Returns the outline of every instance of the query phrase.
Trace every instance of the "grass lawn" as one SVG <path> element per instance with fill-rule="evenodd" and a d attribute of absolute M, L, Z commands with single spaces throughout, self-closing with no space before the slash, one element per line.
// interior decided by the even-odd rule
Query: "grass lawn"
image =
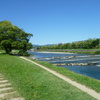
<path fill-rule="evenodd" d="M 0 53 L 5 53 L 5 51 L 4 50 L 0 50 Z"/>
<path fill-rule="evenodd" d="M 96 100 L 87 94 L 78 89 L 66 82 L 59 78 L 35 65 L 34 64 L 24 60 L 20 58 L 15 56 L 7 55 L 0 54 L 0 73 L 2 73 L 5 77 L 7 79 L 11 82 L 16 90 L 24 97 L 25 97 L 25 100 Z"/>
<path fill-rule="evenodd" d="M 47 62 L 43 62 L 35 60 L 34 61 L 39 63 L 40 63 L 40 64 L 45 66 L 63 75 L 77 82 L 87 86 L 88 87 L 94 90 L 99 93 L 100 93 L 100 80 L 97 80 L 83 75 L 75 73 L 65 68 L 59 67 L 58 67 Z"/>

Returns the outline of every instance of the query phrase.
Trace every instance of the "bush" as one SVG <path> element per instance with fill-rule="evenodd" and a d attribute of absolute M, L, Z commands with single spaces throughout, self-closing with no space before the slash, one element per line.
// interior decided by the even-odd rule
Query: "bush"
<path fill-rule="evenodd" d="M 20 56 L 29 56 L 31 55 L 27 52 L 22 50 L 20 50 L 18 54 Z"/>
<path fill-rule="evenodd" d="M 100 47 L 100 45 L 98 45 L 97 44 L 96 49 L 99 49 Z"/>
<path fill-rule="evenodd" d="M 23 56 L 29 56 L 31 55 L 27 52 L 25 52 L 24 51 Z"/>
<path fill-rule="evenodd" d="M 100 54 L 100 51 L 95 51 L 94 55 L 95 54 Z"/>

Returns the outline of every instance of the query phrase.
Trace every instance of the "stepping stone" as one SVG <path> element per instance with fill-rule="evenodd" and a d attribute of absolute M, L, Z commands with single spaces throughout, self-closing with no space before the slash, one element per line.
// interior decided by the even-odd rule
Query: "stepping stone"
<path fill-rule="evenodd" d="M 4 77 L 4 76 L 0 74 L 0 78 L 3 77 Z"/>
<path fill-rule="evenodd" d="M 0 76 L 0 78 L 5 78 L 2 76 Z"/>
<path fill-rule="evenodd" d="M 4 80 L 0 81 L 0 83 L 7 83 L 9 81 L 7 80 Z"/>
<path fill-rule="evenodd" d="M 10 83 L 6 83 L 4 84 L 0 84 L 0 87 L 4 86 L 11 85 Z"/>
<path fill-rule="evenodd" d="M 14 89 L 11 87 L 7 87 L 9 88 L 2 88 L 1 87 L 0 92 L 5 92 L 9 90 L 10 90 Z"/>
<path fill-rule="evenodd" d="M 18 98 L 14 98 L 9 100 L 24 100 L 24 98 L 20 97 Z"/>
<path fill-rule="evenodd" d="M 0 85 L 4 84 L 8 84 L 9 83 L 8 80 L 2 80 L 4 81 L 0 81 Z"/>
<path fill-rule="evenodd" d="M 0 100 L 24 100 L 24 98 L 20 97 L 21 96 L 17 93 L 18 92 L 14 90 L 12 86 L 7 79 L 6 81 L 1 73 L 0 75 Z"/>
<path fill-rule="evenodd" d="M 0 94 L 0 98 L 3 98 L 8 96 L 13 95 L 18 92 L 15 91 L 13 92 Z"/>
<path fill-rule="evenodd" d="M 10 88 L 11 84 L 9 83 L 5 83 L 7 84 L 0 84 L 0 88 L 8 87 L 9 86 Z"/>
<path fill-rule="evenodd" d="M 0 80 L 4 80 L 4 78 L 0 77 Z"/>

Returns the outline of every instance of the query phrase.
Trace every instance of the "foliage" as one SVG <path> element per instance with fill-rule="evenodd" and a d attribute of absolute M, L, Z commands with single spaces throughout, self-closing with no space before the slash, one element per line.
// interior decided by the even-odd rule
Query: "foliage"
<path fill-rule="evenodd" d="M 17 53 L 21 56 L 30 56 L 30 54 L 27 54 L 29 53 L 23 50 L 21 50 Z"/>
<path fill-rule="evenodd" d="M 66 43 L 62 44 L 62 43 L 55 45 L 45 46 L 37 47 L 38 50 L 42 50 L 51 49 L 91 49 L 95 48 L 100 47 L 99 45 L 98 47 L 99 43 L 99 39 L 90 39 L 83 41 L 79 41 L 70 43 Z"/>
<path fill-rule="evenodd" d="M 32 44 L 28 42 L 30 41 L 29 40 L 32 35 L 33 34 L 27 33 L 22 29 L 21 29 L 14 25 L 12 25 L 12 23 L 8 21 L 1 21 L 0 24 L 0 47 L 4 49 L 8 55 L 13 49 L 22 50 L 25 52 L 30 49 L 32 48 Z"/>
<path fill-rule="evenodd" d="M 1 45 L 2 45 L 6 52 L 6 53 L 10 53 L 12 49 L 11 43 L 12 45 L 12 40 L 3 40 L 2 42 L 1 40 Z"/>
<path fill-rule="evenodd" d="M 100 51 L 95 51 L 95 54 L 100 54 Z"/>

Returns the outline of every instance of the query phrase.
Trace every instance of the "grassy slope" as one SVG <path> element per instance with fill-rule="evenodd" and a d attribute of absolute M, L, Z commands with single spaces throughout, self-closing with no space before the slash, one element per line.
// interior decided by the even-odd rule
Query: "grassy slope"
<path fill-rule="evenodd" d="M 17 57 L 6 55 L 1 55 L 0 53 L 0 73 L 2 73 L 6 78 L 10 80 L 10 81 L 13 85 L 19 92 L 20 94 L 26 98 L 26 100 L 95 100 L 95 99 L 91 97 L 87 94 L 83 92 L 69 84 L 55 76 L 41 68 L 29 62 Z"/>
<path fill-rule="evenodd" d="M 67 69 L 60 67 L 58 67 L 49 63 L 45 62 L 42 62 L 36 60 L 34 61 L 40 63 L 40 64 L 45 66 L 51 69 L 56 71 L 61 74 L 65 75 L 65 76 L 70 78 L 75 81 L 77 81 L 77 82 L 87 86 L 88 87 L 100 93 L 100 81 L 92 78 L 89 78 L 89 77 L 78 74 L 75 73 L 70 71 Z"/>

